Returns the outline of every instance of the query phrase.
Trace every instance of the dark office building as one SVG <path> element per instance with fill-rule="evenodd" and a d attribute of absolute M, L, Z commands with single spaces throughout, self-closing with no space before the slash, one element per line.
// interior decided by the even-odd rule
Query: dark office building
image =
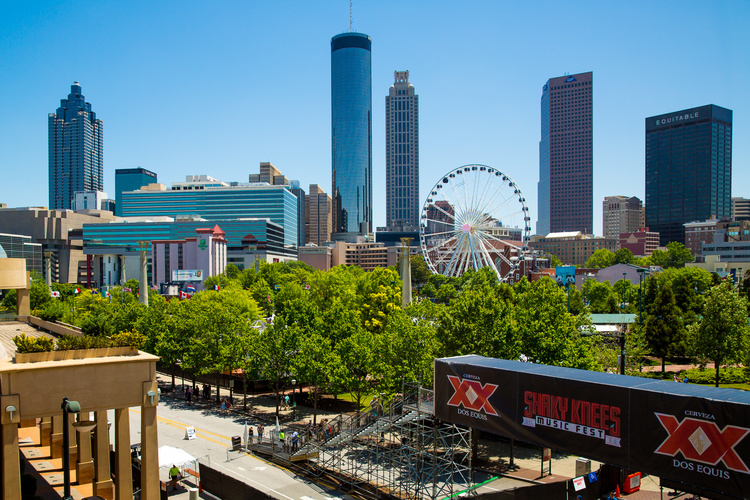
<path fill-rule="evenodd" d="M 660 243 L 662 247 L 672 241 L 685 242 L 684 223 L 731 216 L 732 148 L 732 111 L 715 105 L 707 105 L 700 107 L 646 118 L 646 225 L 653 231 L 660 233 Z"/>
<path fill-rule="evenodd" d="M 544 86 L 541 101 L 541 138 L 539 147 L 540 169 L 538 188 L 538 218 L 536 226 L 536 234 L 543 235 L 554 232 L 582 231 L 585 235 L 593 233 L 593 149 L 592 145 L 593 125 L 593 72 L 551 78 Z"/>
<path fill-rule="evenodd" d="M 331 41 L 331 98 L 332 120 L 332 165 L 333 239 L 349 239 L 372 231 L 372 128 L 371 63 L 371 37 L 361 33 L 349 32 L 334 36 Z"/>
<path fill-rule="evenodd" d="M 91 104 L 85 101 L 79 82 L 74 82 L 67 99 L 62 99 L 57 111 L 48 115 L 48 163 L 49 209 L 70 209 L 75 191 L 103 191 L 103 123 L 92 110 Z"/>
<path fill-rule="evenodd" d="M 136 168 L 115 169 L 115 215 L 122 216 L 122 192 L 139 190 L 143 186 L 157 182 L 157 174 L 146 169 L 140 167 Z"/>

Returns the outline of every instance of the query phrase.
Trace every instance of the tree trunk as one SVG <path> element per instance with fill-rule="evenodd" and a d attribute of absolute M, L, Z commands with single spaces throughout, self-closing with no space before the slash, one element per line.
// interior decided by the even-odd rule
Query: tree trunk
<path fill-rule="evenodd" d="M 174 364 L 172 365 L 171 382 L 172 388 L 172 392 L 174 392 L 175 386 L 175 379 L 176 365 Z"/>
<path fill-rule="evenodd" d="M 665 359 L 666 358 L 662 357 L 661 362 L 661 368 L 662 376 L 665 372 Z"/>
<path fill-rule="evenodd" d="M 246 372 L 243 368 L 243 410 L 247 410 L 246 402 L 247 404 L 247 379 Z"/>
<path fill-rule="evenodd" d="M 715 387 L 719 387 L 719 375 L 720 363 L 717 361 L 715 361 Z"/>

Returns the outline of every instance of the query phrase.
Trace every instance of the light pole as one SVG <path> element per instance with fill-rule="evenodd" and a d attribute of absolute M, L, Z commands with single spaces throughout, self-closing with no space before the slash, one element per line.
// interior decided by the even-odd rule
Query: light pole
<path fill-rule="evenodd" d="M 76 401 L 69 401 L 67 397 L 63 397 L 61 406 L 63 411 L 63 465 L 64 485 L 63 500 L 73 500 L 70 491 L 70 467 L 69 444 L 69 413 L 80 413 L 80 404 Z"/>
<path fill-rule="evenodd" d="M 292 386 L 292 399 L 293 415 L 293 419 L 296 419 L 296 406 L 295 387 L 297 382 L 295 378 L 291 380 Z"/>

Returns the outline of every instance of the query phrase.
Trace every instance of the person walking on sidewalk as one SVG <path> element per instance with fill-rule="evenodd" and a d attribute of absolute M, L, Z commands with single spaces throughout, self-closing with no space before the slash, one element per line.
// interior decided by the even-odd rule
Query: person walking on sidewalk
<path fill-rule="evenodd" d="M 258 424 L 258 442 L 259 444 L 262 443 L 263 436 L 264 432 L 264 427 L 262 424 Z"/>

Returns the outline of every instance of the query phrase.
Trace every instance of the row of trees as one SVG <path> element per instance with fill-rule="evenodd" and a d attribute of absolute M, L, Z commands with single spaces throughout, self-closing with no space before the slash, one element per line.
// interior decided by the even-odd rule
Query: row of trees
<path fill-rule="evenodd" d="M 682 268 L 685 264 L 693 261 L 693 257 L 689 249 L 679 242 L 670 242 L 667 246 L 665 250 L 654 250 L 651 256 L 643 257 L 635 257 L 629 249 L 624 248 L 613 252 L 607 249 L 598 249 L 589 258 L 583 266 L 587 268 L 605 268 L 617 264 L 631 264 L 643 267 L 656 266 L 664 268 Z"/>

